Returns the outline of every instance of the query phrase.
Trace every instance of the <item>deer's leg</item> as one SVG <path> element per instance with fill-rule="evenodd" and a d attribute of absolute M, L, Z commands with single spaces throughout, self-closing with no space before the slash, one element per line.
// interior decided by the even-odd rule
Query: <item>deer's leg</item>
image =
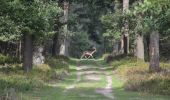
<path fill-rule="evenodd" d="M 85 59 L 88 59 L 87 55 L 85 55 Z"/>
<path fill-rule="evenodd" d="M 91 55 L 91 58 L 94 59 L 93 55 Z"/>
<path fill-rule="evenodd" d="M 88 57 L 85 59 L 89 59 L 89 55 Z"/>
<path fill-rule="evenodd" d="M 85 54 L 84 58 L 85 56 L 85 59 L 89 59 L 89 55 Z"/>
<path fill-rule="evenodd" d="M 94 59 L 93 55 L 91 55 L 92 59 Z"/>
<path fill-rule="evenodd" d="M 91 56 L 92 55 L 88 55 L 88 60 Z"/>
<path fill-rule="evenodd" d="M 85 55 L 84 52 L 81 57 L 82 60 Z"/>

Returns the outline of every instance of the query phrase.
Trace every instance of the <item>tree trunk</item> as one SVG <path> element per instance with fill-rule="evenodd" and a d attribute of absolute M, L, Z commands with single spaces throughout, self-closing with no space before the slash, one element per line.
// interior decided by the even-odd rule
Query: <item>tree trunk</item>
<path fill-rule="evenodd" d="M 61 45 L 60 46 L 60 50 L 59 55 L 69 56 L 68 55 L 68 44 L 67 39 L 64 39 Z"/>
<path fill-rule="evenodd" d="M 113 50 L 112 55 L 117 56 L 119 53 L 119 42 L 115 40 L 114 41 Z"/>
<path fill-rule="evenodd" d="M 123 0 L 123 12 L 125 13 L 129 8 L 129 0 Z"/>
<path fill-rule="evenodd" d="M 127 54 L 129 53 L 129 36 L 127 35 L 126 37 L 125 34 L 123 39 L 124 43 L 124 53 Z M 127 34 L 128 34 L 128 33 L 127 32 Z"/>
<path fill-rule="evenodd" d="M 148 61 L 149 61 L 149 50 L 150 40 L 150 36 L 148 36 L 150 35 L 146 36 L 144 41 L 146 49 L 145 50 L 145 54 L 144 52 L 145 56 L 145 60 Z"/>
<path fill-rule="evenodd" d="M 120 1 L 119 0 L 115 0 L 114 3 L 114 12 L 119 12 L 120 6 Z"/>
<path fill-rule="evenodd" d="M 123 32 L 124 38 L 123 37 L 124 41 L 124 53 L 127 54 L 129 53 L 129 31 L 128 33 L 129 29 L 129 24 L 127 20 L 128 19 L 125 19 L 124 23 L 124 27 L 123 30 L 124 28 Z M 129 8 L 129 0 L 123 0 L 123 13 L 127 13 L 126 12 Z"/>
<path fill-rule="evenodd" d="M 127 20 L 125 20 L 123 33 L 123 37 L 122 40 L 123 38 L 124 48 L 123 46 L 124 50 L 124 53 L 127 54 L 129 53 L 129 31 L 128 33 L 129 29 L 129 24 Z"/>
<path fill-rule="evenodd" d="M 137 34 L 136 41 L 136 56 L 139 60 L 140 59 L 144 61 L 144 47 L 143 36 L 139 34 Z"/>
<path fill-rule="evenodd" d="M 149 70 L 154 72 L 158 72 L 160 70 L 159 61 L 159 35 L 158 31 L 153 31 L 150 35 L 150 44 L 149 48 L 150 62 Z"/>
<path fill-rule="evenodd" d="M 69 43 L 68 28 L 67 24 L 68 20 L 68 12 L 69 2 L 68 2 L 65 0 L 64 3 L 64 25 L 65 23 L 64 28 L 64 30 L 63 37 L 64 35 L 60 48 L 59 56 L 60 55 L 68 56 L 69 55 L 68 51 Z"/>
<path fill-rule="evenodd" d="M 19 44 L 19 59 L 21 63 L 22 60 L 22 41 L 20 39 Z"/>
<path fill-rule="evenodd" d="M 118 55 L 118 54 L 123 54 L 124 53 L 124 35 L 123 35 L 123 30 L 122 30 L 122 35 L 121 34 L 120 41 L 115 41 L 114 46 L 113 48 L 114 50 L 113 50 L 113 54 Z M 120 1 L 119 0 L 116 0 L 114 1 L 114 11 L 115 13 L 119 13 L 119 10 L 122 7 L 120 6 Z M 122 28 L 123 29 L 123 28 Z"/>
<path fill-rule="evenodd" d="M 28 33 L 25 33 L 24 36 L 24 48 L 23 63 L 23 67 L 25 72 L 29 72 L 32 68 L 32 64 L 33 54 L 33 46 L 32 35 Z"/>
<path fill-rule="evenodd" d="M 59 47 L 60 49 L 59 40 L 60 33 L 59 35 L 60 31 L 61 26 L 62 28 L 62 23 L 60 21 L 60 16 L 57 16 L 55 20 L 55 26 L 54 24 L 55 34 L 53 38 L 53 42 L 52 51 L 52 56 L 55 56 L 59 54 Z"/>
<path fill-rule="evenodd" d="M 120 54 L 124 54 L 124 35 L 122 33 L 120 40 L 120 48 L 119 52 Z"/>
<path fill-rule="evenodd" d="M 22 45 L 21 47 L 22 43 L 21 41 L 23 40 L 20 40 L 20 41 L 16 43 L 16 56 L 19 60 L 21 63 L 22 57 Z"/>
<path fill-rule="evenodd" d="M 52 56 L 54 56 L 58 55 L 59 49 L 59 42 L 58 44 L 59 40 L 59 37 L 57 33 L 56 33 L 53 39 L 53 43 L 52 52 Z"/>

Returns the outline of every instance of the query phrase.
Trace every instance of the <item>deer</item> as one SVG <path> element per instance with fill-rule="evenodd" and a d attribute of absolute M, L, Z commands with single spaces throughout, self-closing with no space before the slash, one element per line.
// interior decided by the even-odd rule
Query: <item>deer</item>
<path fill-rule="evenodd" d="M 93 57 L 94 59 L 93 54 L 97 51 L 95 47 L 93 51 L 84 51 L 81 57 L 81 60 L 84 56 L 87 60 L 88 59 L 91 57 L 93 60 Z"/>

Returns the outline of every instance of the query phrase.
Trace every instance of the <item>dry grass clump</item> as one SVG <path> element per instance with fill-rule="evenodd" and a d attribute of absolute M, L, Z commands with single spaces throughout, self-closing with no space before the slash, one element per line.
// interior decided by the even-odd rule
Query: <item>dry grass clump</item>
<path fill-rule="evenodd" d="M 146 68 L 133 68 L 135 69 L 131 69 L 128 73 L 127 71 L 127 80 L 125 84 L 125 88 L 126 90 L 137 91 L 141 91 L 150 93 L 159 94 L 170 95 L 170 72 L 167 70 L 162 70 L 161 72 L 157 72 L 153 73 L 148 72 Z"/>

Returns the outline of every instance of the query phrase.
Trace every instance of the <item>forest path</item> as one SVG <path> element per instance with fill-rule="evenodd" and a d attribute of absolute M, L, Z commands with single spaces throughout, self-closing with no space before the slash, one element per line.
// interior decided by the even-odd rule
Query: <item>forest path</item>
<path fill-rule="evenodd" d="M 87 63 L 82 64 L 83 62 L 79 61 L 76 67 L 76 78 L 73 84 L 66 86 L 65 91 L 64 89 L 63 93 L 68 96 L 70 93 L 70 95 L 75 92 L 78 91 L 77 96 L 77 98 L 81 98 L 81 100 L 114 100 L 113 92 L 112 87 L 112 79 L 111 75 L 110 75 L 106 72 L 106 68 L 105 68 L 99 64 L 94 62 L 90 64 L 87 64 L 90 62 L 86 61 L 85 62 Z M 76 100 L 78 99 L 73 99 Z M 87 91 L 84 91 L 85 90 Z M 87 99 L 84 99 L 85 98 Z"/>
<path fill-rule="evenodd" d="M 113 68 L 108 65 L 103 63 L 103 60 L 77 60 L 77 64 L 74 64 L 70 65 L 70 75 L 64 79 L 63 80 L 48 84 L 48 87 L 45 87 L 39 90 L 28 92 L 30 93 L 21 94 L 25 97 L 21 100 L 169 100 L 169 96 L 165 96 L 146 94 L 142 94 L 138 92 L 135 92 L 125 91 L 123 87 L 124 81 L 119 79 L 116 74 L 117 73 L 113 73 Z"/>
<path fill-rule="evenodd" d="M 169 100 L 169 98 L 165 96 L 154 95 L 148 94 L 142 94 L 138 92 L 135 92 L 125 91 L 123 87 L 124 81 L 118 78 L 116 74 L 114 72 L 113 74 L 113 69 L 112 67 L 108 65 L 103 63 L 103 60 L 80 60 L 77 65 L 75 69 L 75 73 L 74 82 L 65 87 L 63 94 L 66 96 L 63 96 L 61 100 L 67 100 L 69 97 L 69 100 Z"/>

